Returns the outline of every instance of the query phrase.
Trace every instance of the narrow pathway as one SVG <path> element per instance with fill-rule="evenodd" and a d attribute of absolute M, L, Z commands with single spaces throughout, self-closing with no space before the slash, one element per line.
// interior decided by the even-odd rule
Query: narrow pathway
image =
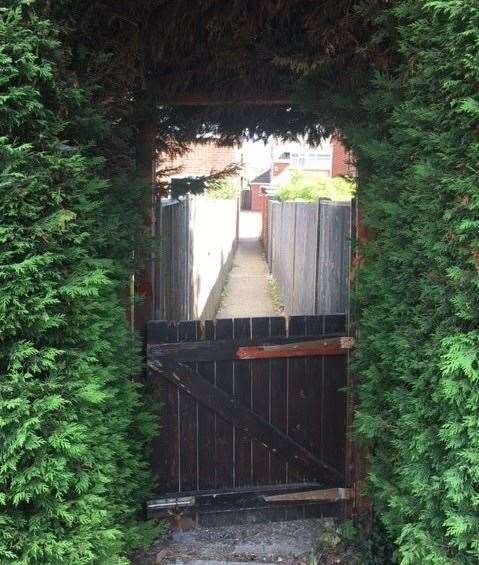
<path fill-rule="evenodd" d="M 263 250 L 260 240 L 261 226 L 261 213 L 242 211 L 240 215 L 239 236 L 238 248 L 233 262 L 233 266 L 226 284 L 216 318 L 228 318 L 251 317 L 274 316 L 279 315 L 272 302 L 270 287 L 270 277 Z"/>

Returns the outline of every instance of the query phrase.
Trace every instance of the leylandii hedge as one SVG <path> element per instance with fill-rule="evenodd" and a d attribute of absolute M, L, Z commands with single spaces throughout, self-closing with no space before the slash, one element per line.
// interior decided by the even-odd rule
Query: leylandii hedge
<path fill-rule="evenodd" d="M 370 493 L 383 521 L 395 541 L 398 561 L 403 564 L 471 564 L 479 562 L 479 119 L 479 5 L 476 0 L 400 0 L 385 14 L 382 30 L 392 38 L 397 37 L 397 69 L 375 76 L 362 94 L 324 93 L 318 102 L 325 116 L 335 121 L 358 156 L 360 176 L 359 202 L 371 232 L 371 242 L 365 247 L 365 264 L 359 276 L 358 292 L 359 350 L 355 368 L 360 380 L 361 407 L 356 421 L 357 429 L 370 445 Z"/>
<path fill-rule="evenodd" d="M 99 254 L 98 245 L 104 245 L 105 207 L 109 185 L 96 174 L 102 162 L 88 154 L 87 141 L 93 130 L 82 126 L 83 112 L 89 106 L 84 93 L 70 84 L 63 65 L 64 57 L 51 24 L 35 16 L 31 2 L 4 2 L 0 18 L 0 302 L 0 562 L 20 564 L 89 563 L 122 563 L 126 551 L 142 537 L 134 516 L 150 482 L 143 461 L 143 441 L 151 425 L 139 402 L 139 392 L 130 377 L 138 369 L 137 358 L 125 321 L 125 308 L 116 297 L 121 276 L 117 264 Z"/>

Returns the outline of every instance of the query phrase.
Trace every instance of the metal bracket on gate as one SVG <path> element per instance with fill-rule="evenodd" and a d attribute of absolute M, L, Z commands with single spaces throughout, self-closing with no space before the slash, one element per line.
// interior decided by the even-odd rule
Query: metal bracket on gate
<path fill-rule="evenodd" d="M 164 498 L 148 501 L 147 506 L 147 512 L 165 510 L 173 508 L 186 507 L 194 506 L 196 503 L 196 499 L 192 495 L 187 497 L 178 497 Z"/>

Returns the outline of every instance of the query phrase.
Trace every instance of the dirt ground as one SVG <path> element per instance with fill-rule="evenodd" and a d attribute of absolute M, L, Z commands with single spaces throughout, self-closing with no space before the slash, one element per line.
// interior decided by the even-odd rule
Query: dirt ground
<path fill-rule="evenodd" d="M 282 564 L 295 565 L 315 563 L 312 555 L 322 536 L 332 527 L 333 521 L 328 519 L 306 520 L 209 528 L 201 527 L 185 532 L 176 531 L 171 534 L 167 540 L 155 544 L 147 553 L 134 560 L 135 565 L 183 564 L 212 565 L 242 563 Z"/>

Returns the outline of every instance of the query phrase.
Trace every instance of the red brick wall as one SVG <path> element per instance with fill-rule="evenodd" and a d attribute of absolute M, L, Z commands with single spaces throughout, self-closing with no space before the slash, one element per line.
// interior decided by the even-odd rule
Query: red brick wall
<path fill-rule="evenodd" d="M 251 211 L 262 211 L 262 195 L 261 186 L 263 185 L 257 184 L 250 184 L 251 194 Z"/>
<path fill-rule="evenodd" d="M 332 142 L 332 177 L 339 176 L 355 176 L 355 169 L 352 163 L 352 158 L 351 154 L 347 151 L 339 140 L 333 137 Z"/>
<path fill-rule="evenodd" d="M 213 142 L 191 144 L 189 151 L 176 159 L 162 158 L 159 159 L 159 169 L 169 168 L 178 168 L 181 169 L 172 174 L 193 175 L 207 175 L 214 171 L 220 171 L 233 164 L 239 164 L 240 160 L 240 156 L 237 147 L 224 147 L 218 146 Z"/>

